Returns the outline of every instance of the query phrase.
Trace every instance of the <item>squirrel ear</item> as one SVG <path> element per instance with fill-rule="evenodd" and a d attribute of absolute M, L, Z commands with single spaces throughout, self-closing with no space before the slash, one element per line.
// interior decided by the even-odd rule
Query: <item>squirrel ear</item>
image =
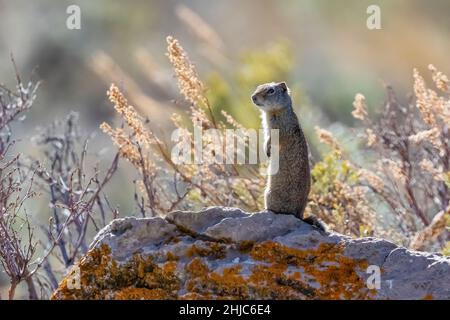
<path fill-rule="evenodd" d="M 280 82 L 279 84 L 283 90 L 283 91 L 287 91 L 288 89 L 287 84 L 286 86 L 286 82 Z"/>

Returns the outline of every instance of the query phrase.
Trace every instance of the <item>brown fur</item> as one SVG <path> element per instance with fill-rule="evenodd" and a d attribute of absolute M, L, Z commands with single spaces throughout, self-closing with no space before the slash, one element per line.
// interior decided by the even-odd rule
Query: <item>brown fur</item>
<path fill-rule="evenodd" d="M 292 214 L 302 220 L 310 189 L 311 181 L 308 151 L 308 146 L 297 117 L 292 108 L 292 102 L 289 91 L 285 83 L 268 83 L 258 87 L 252 97 L 253 102 L 262 109 L 263 125 L 266 132 L 266 149 L 271 161 L 274 161 L 270 154 L 270 141 L 268 138 L 270 133 L 270 129 L 279 129 L 279 169 L 277 173 L 269 176 L 265 194 L 265 208 L 273 212 L 283 214 Z M 314 218 L 304 219 L 308 223 L 324 230 L 325 228 L 318 218 Z"/>

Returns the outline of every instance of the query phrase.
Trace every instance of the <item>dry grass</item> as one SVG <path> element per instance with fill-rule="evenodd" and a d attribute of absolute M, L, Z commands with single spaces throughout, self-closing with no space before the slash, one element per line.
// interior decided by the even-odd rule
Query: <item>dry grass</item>
<path fill-rule="evenodd" d="M 250 168 L 248 177 L 239 177 L 239 168 L 234 165 L 216 164 L 214 152 L 204 152 L 201 164 L 179 164 L 176 160 L 177 155 L 172 155 L 170 146 L 160 140 L 154 132 L 127 102 L 116 86 L 112 85 L 108 93 L 110 98 L 126 126 L 113 129 L 109 124 L 102 124 L 101 129 L 108 134 L 119 148 L 121 155 L 135 167 L 139 176 L 135 198 L 142 215 L 162 215 L 173 209 L 196 207 L 207 205 L 237 206 L 250 211 L 257 211 L 261 209 L 261 196 L 264 182 L 255 168 Z M 202 129 L 219 129 L 221 133 L 218 138 L 221 142 L 225 141 L 225 128 L 235 125 L 240 127 L 237 122 L 228 114 L 225 121 L 218 121 L 214 118 L 210 104 L 205 92 L 205 88 L 187 54 L 176 39 L 167 37 L 168 49 L 167 55 L 175 72 L 181 94 L 190 105 L 188 120 L 200 125 Z M 186 119 L 179 114 L 172 116 L 173 125 L 188 139 L 192 139 L 192 133 L 186 124 Z M 207 151 L 214 141 L 203 140 L 203 149 Z"/>
<path fill-rule="evenodd" d="M 450 104 L 448 78 L 430 64 L 429 69 L 437 91 L 429 88 L 416 68 L 413 72 L 415 97 L 405 106 L 398 101 L 391 88 L 388 88 L 388 100 L 382 113 L 375 123 L 368 116 L 363 96 L 359 94 L 355 97 L 353 117 L 361 120 L 365 127 L 367 145 L 374 153 L 376 161 L 372 167 L 361 176 L 361 182 L 369 187 L 374 195 L 386 205 L 397 220 L 397 227 L 402 235 L 405 244 L 417 249 L 433 248 L 437 249 L 444 246 L 449 237 L 448 228 L 449 183 L 450 165 L 450 141 L 449 124 Z"/>
<path fill-rule="evenodd" d="M 129 102 L 118 85 L 112 84 L 107 94 L 121 122 L 119 126 L 103 123 L 100 130 L 110 136 L 118 151 L 103 176 L 95 165 L 88 175 L 85 165 L 87 142 L 79 139 L 73 114 L 60 124 L 61 133 L 53 126 L 39 137 L 38 145 L 45 156 L 46 167 L 39 161 L 21 161 L 21 155 L 13 153 L 14 135 L 12 123 L 21 120 L 34 101 L 37 84 L 24 85 L 19 77 L 16 92 L 0 85 L 0 203 L 0 262 L 10 280 L 9 299 L 14 298 L 17 286 L 24 282 L 31 299 L 46 297 L 57 285 L 60 278 L 75 261 L 87 251 L 89 240 L 88 227 L 96 231 L 119 214 L 111 207 L 104 191 L 118 168 L 119 157 L 129 162 L 136 171 L 134 200 L 141 216 L 161 216 L 174 209 L 192 209 L 213 205 L 238 207 L 248 211 L 263 210 L 263 192 L 266 181 L 258 166 L 216 163 L 216 144 L 222 145 L 228 138 L 226 129 L 238 129 L 245 133 L 247 128 L 224 110 L 217 111 L 208 97 L 208 89 L 178 39 L 167 37 L 167 56 L 172 65 L 182 102 L 176 101 L 178 112 L 171 116 L 172 126 L 193 146 L 194 124 L 204 130 L 217 129 L 219 133 L 216 139 L 204 135 L 202 161 L 183 163 L 182 155 L 173 153 L 173 145 L 157 132 L 157 124 L 145 116 L 147 103 L 152 112 L 166 107 L 142 92 L 139 86 L 120 70 L 112 71 L 114 63 L 107 55 L 96 56 L 91 66 L 100 73 L 106 69 L 111 79 L 127 78 L 127 95 L 132 97 Z M 380 115 L 370 115 L 363 94 L 355 96 L 353 116 L 363 124 L 361 131 L 365 139 L 359 152 L 364 152 L 365 164 L 357 163 L 330 131 L 316 127 L 319 140 L 330 148 L 330 152 L 312 166 L 312 187 L 306 214 L 315 214 L 324 220 L 333 230 L 356 237 L 371 235 L 387 238 L 418 250 L 437 250 L 446 247 L 449 238 L 450 136 L 449 128 L 450 118 L 449 79 L 433 66 L 429 66 L 435 89 L 431 89 L 416 69 L 413 74 L 415 97 L 406 104 L 400 104 L 391 88 L 387 88 L 388 97 Z M 24 202 L 33 201 L 38 187 L 49 198 L 50 218 L 48 225 L 38 225 L 48 241 L 41 243 L 35 238 L 36 223 L 24 209 Z M 162 80 L 161 71 L 149 74 L 157 88 L 171 80 Z M 196 35 L 216 48 L 218 43 L 211 35 Z M 140 54 L 140 60 L 151 66 L 150 57 Z M 180 15 L 186 18 L 191 13 L 181 10 Z M 246 140 L 245 145 L 247 152 L 253 147 Z M 168 88 L 163 94 L 170 95 L 172 91 Z"/>
<path fill-rule="evenodd" d="M 374 122 L 368 111 L 364 96 L 358 93 L 355 98 L 353 115 L 365 125 L 366 146 L 374 154 L 372 166 L 358 165 L 341 148 L 338 140 L 327 130 L 316 127 L 319 140 L 331 147 L 331 152 L 313 167 L 313 185 L 307 212 L 318 215 L 336 231 L 356 236 L 375 235 L 385 237 L 415 248 L 427 248 L 444 245 L 447 237 L 446 224 L 432 219 L 437 216 L 444 219 L 448 214 L 437 215 L 448 207 L 448 168 L 449 164 L 448 123 L 449 101 L 427 88 L 422 77 L 414 71 L 416 100 L 405 107 L 398 102 L 392 90 L 388 87 L 388 100 L 382 113 Z M 262 210 L 262 197 L 265 179 L 254 167 L 214 164 L 214 153 L 204 155 L 203 162 L 199 164 L 178 164 L 170 153 L 170 145 L 161 141 L 113 84 L 109 93 L 110 99 L 126 125 L 115 129 L 104 123 L 101 128 L 111 136 L 124 158 L 134 165 L 139 175 L 137 192 L 135 196 L 142 215 L 160 215 L 177 208 L 190 208 L 205 205 L 237 206 L 250 211 Z M 245 130 L 244 126 L 223 110 L 224 121 L 216 121 L 206 93 L 207 89 L 180 43 L 172 37 L 167 37 L 168 47 L 167 56 L 172 64 L 181 94 L 190 106 L 187 118 L 178 113 L 172 116 L 173 124 L 190 140 L 193 135 L 191 123 L 199 123 L 202 129 L 218 128 L 222 130 L 230 127 Z M 433 78 L 437 87 L 447 92 L 448 88 L 446 76 L 430 66 Z M 203 140 L 204 148 L 215 141 Z M 226 138 L 223 130 L 219 139 L 222 143 Z"/>

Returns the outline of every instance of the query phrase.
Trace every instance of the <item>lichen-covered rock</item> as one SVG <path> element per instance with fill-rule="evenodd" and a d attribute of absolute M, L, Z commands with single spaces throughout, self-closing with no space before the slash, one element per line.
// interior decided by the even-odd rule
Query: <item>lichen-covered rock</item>
<path fill-rule="evenodd" d="M 80 260 L 62 282 L 54 294 L 52 299 L 431 299 L 450 299 L 450 260 L 441 255 L 410 251 L 384 240 L 373 238 L 353 239 L 339 234 L 323 232 L 290 215 L 278 215 L 268 212 L 250 214 L 235 208 L 210 207 L 198 212 L 180 211 L 169 213 L 166 218 L 131 218 L 117 219 L 100 231 L 91 245 L 90 251 Z M 379 283 L 376 276 L 376 270 L 380 270 Z"/>

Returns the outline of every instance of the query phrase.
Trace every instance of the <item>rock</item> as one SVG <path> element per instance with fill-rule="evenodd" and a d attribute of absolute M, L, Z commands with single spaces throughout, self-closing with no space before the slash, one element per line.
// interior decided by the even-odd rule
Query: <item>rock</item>
<path fill-rule="evenodd" d="M 247 214 L 244 216 L 237 216 L 234 218 L 225 218 L 213 225 L 207 228 L 204 233 L 212 238 L 219 240 L 226 239 L 233 242 L 250 241 L 259 241 L 270 240 L 277 236 L 286 234 L 300 227 L 304 223 L 292 215 L 278 215 L 271 212 L 263 212 L 261 213 Z"/>
<path fill-rule="evenodd" d="M 171 212 L 167 214 L 166 219 L 172 223 L 175 224 L 189 232 L 199 234 L 204 232 L 207 228 L 215 225 L 223 220 L 227 218 L 233 218 L 244 217 L 248 215 L 242 210 L 237 208 L 215 207 L 210 207 L 200 211 L 196 212 L 188 211 L 177 211 Z"/>
<path fill-rule="evenodd" d="M 290 215 L 277 215 L 270 212 L 248 213 L 236 208 L 210 207 L 198 212 L 180 211 L 170 213 L 164 218 L 127 218 L 115 220 L 99 232 L 92 243 L 89 251 L 62 281 L 53 295 L 52 299 L 215 299 L 219 298 L 238 299 L 450 299 L 450 259 L 438 254 L 410 251 L 385 240 L 374 238 L 353 239 L 340 234 L 323 232 Z M 377 270 L 380 270 L 379 287 L 373 286 Z"/>
<path fill-rule="evenodd" d="M 90 248 L 98 248 L 104 243 L 111 249 L 112 255 L 115 259 L 125 258 L 138 252 L 143 248 L 158 244 L 175 234 L 176 226 L 159 217 L 151 219 L 130 217 L 114 220 L 99 232 L 90 246 Z"/>

